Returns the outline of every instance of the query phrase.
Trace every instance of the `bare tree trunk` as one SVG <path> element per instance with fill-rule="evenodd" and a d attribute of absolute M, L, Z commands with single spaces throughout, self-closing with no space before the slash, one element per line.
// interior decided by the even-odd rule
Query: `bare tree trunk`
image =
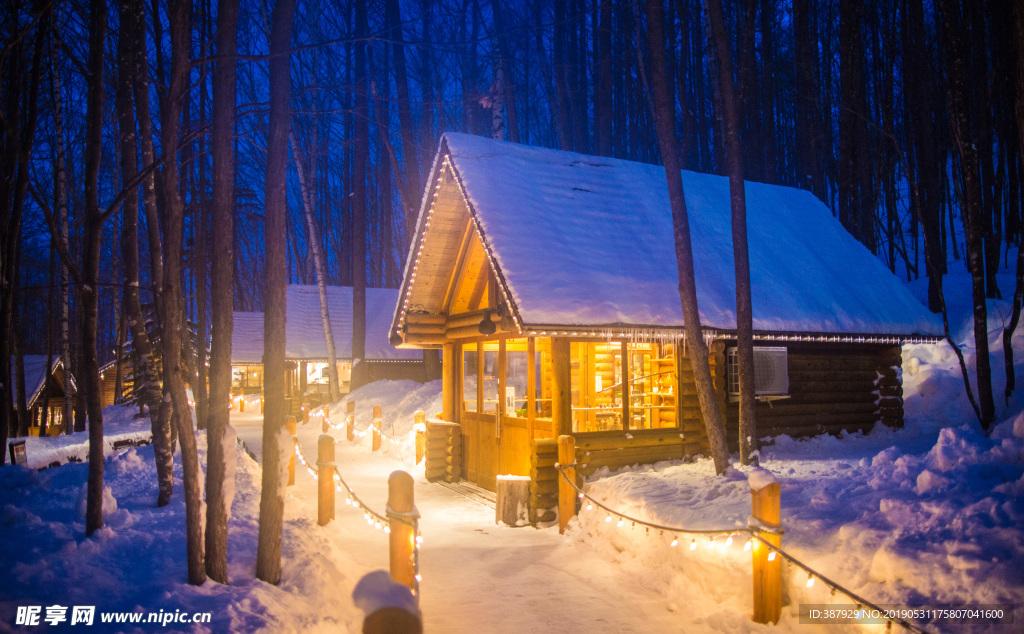
<path fill-rule="evenodd" d="M 690 232 L 678 154 L 678 146 L 675 134 L 674 107 L 668 88 L 661 0 L 647 0 L 646 9 L 648 24 L 647 38 L 651 62 L 652 88 L 654 93 L 655 125 L 665 171 L 673 220 L 674 239 L 677 258 L 680 296 L 688 346 L 699 400 L 716 472 L 723 475 L 729 468 L 729 458 L 722 421 L 708 362 L 708 349 L 703 337 L 698 308 Z"/>
<path fill-rule="evenodd" d="M 1016 266 L 1016 281 L 1010 322 L 1004 330 L 1003 335 L 1004 361 L 1006 377 L 1005 397 L 1007 404 L 1015 388 L 1014 354 L 1012 344 L 1012 337 L 1019 323 L 1024 293 L 1024 246 L 1024 240 L 1018 238 L 1018 254 Z M 1018 136 L 1018 149 L 1021 154 L 1021 160 L 1024 161 L 1024 4 L 1017 2 L 1012 6 L 1014 52 L 1017 70 L 1015 84 L 1015 111 Z"/>
<path fill-rule="evenodd" d="M 743 155 L 739 129 L 739 115 L 732 70 L 730 46 L 724 20 L 721 0 L 705 0 L 717 53 L 717 79 L 721 91 L 727 147 L 736 292 L 737 320 L 737 347 L 739 390 L 739 446 L 742 465 L 756 463 L 757 440 L 755 410 L 755 387 L 749 254 L 748 252 Z"/>
<path fill-rule="evenodd" d="M 155 160 L 149 90 L 148 50 L 146 45 L 145 8 L 143 3 L 128 3 L 135 11 L 133 42 L 135 46 L 134 101 L 139 131 L 140 155 L 143 165 L 151 165 Z M 149 252 L 151 289 L 157 333 L 162 332 L 163 308 L 162 300 L 164 272 L 162 243 L 159 212 L 157 202 L 155 175 L 151 173 L 143 179 L 143 208 L 146 224 Z M 149 410 L 159 491 L 158 506 L 167 504 L 172 496 L 173 476 L 174 433 L 170 421 L 171 404 L 163 399 L 163 390 L 157 407 Z M 154 389 L 161 388 L 155 363 L 158 352 L 154 349 L 153 364 Z"/>
<path fill-rule="evenodd" d="M 354 81 L 355 103 L 355 128 L 352 202 L 353 212 L 352 274 L 353 278 L 352 305 L 352 366 L 350 384 L 352 391 L 367 383 L 367 366 L 365 362 L 366 298 L 366 243 L 367 187 L 369 147 L 369 121 L 368 117 L 366 43 L 365 39 L 357 39 L 355 46 L 355 74 Z M 366 3 L 355 2 L 355 28 L 356 38 L 363 38 L 369 33 Z"/>
<path fill-rule="evenodd" d="M 233 486 L 225 487 L 225 482 L 233 482 L 236 462 L 233 447 L 235 432 L 230 426 L 229 409 L 231 374 L 231 346 L 233 325 L 234 205 L 234 166 L 233 129 L 236 98 L 236 62 L 234 57 L 237 47 L 238 0 L 218 0 L 217 10 L 216 61 L 213 79 L 212 135 L 213 171 L 212 225 L 218 229 L 213 232 L 213 251 L 211 260 L 212 330 L 207 438 L 208 442 L 206 489 L 207 505 L 205 543 L 206 550 L 205 567 L 210 579 L 227 584 L 227 525 L 232 501 L 225 493 L 234 490 Z"/>
<path fill-rule="evenodd" d="M 327 270 L 314 214 L 314 194 L 311 190 L 310 176 L 307 172 L 297 141 L 293 133 L 289 133 L 293 156 L 300 184 L 300 190 L 304 208 L 308 234 L 309 247 L 313 255 L 321 312 L 322 326 L 327 347 L 330 397 L 332 403 L 341 399 L 335 342 L 332 328 L 327 295 Z"/>
<path fill-rule="evenodd" d="M 22 437 L 27 436 L 30 422 L 27 407 L 27 398 L 24 365 L 24 355 L 21 345 L 18 324 L 20 320 L 14 318 L 15 327 L 10 331 L 11 345 L 14 358 L 14 364 L 16 399 L 17 436 Z M 16 309 L 16 314 L 21 311 Z"/>
<path fill-rule="evenodd" d="M 284 353 L 287 256 L 285 248 L 287 143 L 290 124 L 289 102 L 290 90 L 289 49 L 293 27 L 295 7 L 295 0 L 278 0 L 273 11 L 270 41 L 270 101 L 265 194 L 265 221 L 266 283 L 264 325 L 264 382 L 265 403 L 262 441 L 263 457 L 256 577 L 274 585 L 281 580 L 281 547 L 284 505 L 282 479 L 287 461 L 281 452 L 288 449 L 281 440 L 285 414 L 284 402 L 285 384 Z"/>
<path fill-rule="evenodd" d="M 184 206 L 179 192 L 178 141 L 182 104 L 187 93 L 190 62 L 191 6 L 187 3 L 171 3 L 168 13 L 171 53 L 170 82 L 162 111 L 161 141 L 163 160 L 161 185 L 164 199 L 164 255 L 162 339 L 164 386 L 169 393 L 173 409 L 172 418 L 180 444 L 186 513 L 186 537 L 189 584 L 199 585 L 206 581 L 203 549 L 202 502 L 197 445 L 186 390 L 185 369 L 182 362 L 184 339 L 189 334 L 184 319 L 184 302 L 182 286 L 182 246 L 184 223 Z"/>
<path fill-rule="evenodd" d="M 106 4 L 100 2 L 90 4 L 89 77 L 88 81 L 84 174 L 85 213 L 81 297 L 82 308 L 81 339 L 83 354 L 82 371 L 77 378 L 80 386 L 79 399 L 85 398 L 88 418 L 89 444 L 89 468 L 87 488 L 86 535 L 91 535 L 103 526 L 103 511 L 102 506 L 104 455 L 103 422 L 98 386 L 99 373 L 96 342 L 98 315 L 98 280 L 102 234 L 102 220 L 99 208 L 99 170 L 102 148 L 104 45 L 107 22 Z"/>
<path fill-rule="evenodd" d="M 963 182 L 962 211 L 966 240 L 968 270 L 972 279 L 972 301 L 974 309 L 974 334 L 976 350 L 976 365 L 980 410 L 979 421 L 984 431 L 988 432 L 995 418 L 991 379 L 987 323 L 986 287 L 981 200 L 981 185 L 979 181 L 978 149 L 972 136 L 968 118 L 964 62 L 965 53 L 959 29 L 959 9 L 949 0 L 942 0 L 940 4 L 942 20 L 951 58 L 951 80 L 949 90 L 949 114 L 956 147 L 960 160 L 960 169 Z"/>

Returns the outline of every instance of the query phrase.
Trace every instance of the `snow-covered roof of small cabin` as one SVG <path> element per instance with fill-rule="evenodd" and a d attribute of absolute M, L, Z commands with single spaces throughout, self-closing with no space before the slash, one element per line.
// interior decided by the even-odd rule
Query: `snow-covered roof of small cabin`
<path fill-rule="evenodd" d="M 318 289 L 316 285 L 288 285 L 287 290 L 286 344 L 286 359 L 327 359 L 327 347 L 323 329 Z M 420 359 L 422 354 L 416 350 L 399 350 L 391 345 L 388 338 L 394 308 L 398 301 L 399 293 L 398 289 L 366 288 L 366 314 L 365 349 L 366 359 Z M 327 286 L 328 305 L 337 358 L 352 358 L 352 287 Z"/>
<path fill-rule="evenodd" d="M 233 316 L 233 322 L 231 360 L 232 364 L 241 364 L 246 363 L 261 364 L 264 351 L 264 314 L 260 312 L 250 312 L 234 311 Z"/>
<path fill-rule="evenodd" d="M 47 374 L 46 369 L 47 355 L 23 355 L 26 396 L 26 405 L 31 407 L 43 388 Z M 11 373 L 10 394 L 16 395 L 16 378 L 15 357 L 11 355 Z M 54 356 L 50 371 L 52 372 L 62 365 L 59 356 Z"/>
<path fill-rule="evenodd" d="M 682 327 L 673 227 L 664 170 L 661 166 L 527 146 L 449 132 L 442 137 L 440 155 L 448 154 L 485 241 L 523 325 L 626 325 L 664 327 Z M 746 193 L 754 330 L 772 332 L 919 335 L 942 335 L 941 324 L 880 261 L 846 231 L 823 203 L 810 193 L 792 188 L 747 182 Z M 700 315 L 704 328 L 736 329 L 735 290 L 728 178 L 684 171 L 683 180 L 690 224 Z"/>

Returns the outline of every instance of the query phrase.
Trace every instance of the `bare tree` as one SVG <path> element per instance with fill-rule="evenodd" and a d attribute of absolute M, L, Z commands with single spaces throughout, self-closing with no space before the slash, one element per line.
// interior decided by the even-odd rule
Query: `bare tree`
<path fill-rule="evenodd" d="M 170 3 L 168 17 L 171 48 L 171 69 L 167 97 L 163 100 L 161 140 L 163 161 L 161 184 L 164 202 L 164 256 L 162 340 L 164 387 L 169 393 L 173 409 L 172 420 L 177 432 L 181 455 L 186 513 L 186 536 L 189 584 L 200 585 L 206 580 L 203 549 L 202 512 L 198 451 L 186 389 L 186 373 L 182 360 L 182 348 L 188 332 L 184 320 L 182 261 L 184 218 L 184 205 L 180 195 L 177 152 L 179 148 L 179 126 L 183 100 L 187 92 L 190 61 L 191 8 L 188 2 Z"/>
<path fill-rule="evenodd" d="M 680 296 L 685 327 L 685 336 L 689 351 L 698 396 L 716 472 L 723 475 L 729 468 L 729 458 L 722 421 L 708 362 L 708 349 L 703 337 L 698 308 L 690 231 L 678 153 L 678 144 L 675 134 L 674 104 L 668 87 L 663 24 L 663 8 L 660 0 L 647 0 L 646 7 L 648 26 L 647 36 L 651 68 L 651 82 L 656 120 L 655 126 L 664 166 L 673 221 L 673 229 L 678 271 Z"/>
<path fill-rule="evenodd" d="M 726 137 L 732 223 L 732 231 L 736 292 L 737 322 L 737 350 L 739 393 L 739 444 L 741 461 L 745 466 L 757 461 L 755 454 L 757 449 L 752 311 L 743 165 L 743 149 L 740 141 L 738 102 L 735 92 L 730 47 L 723 15 L 721 0 L 705 0 L 716 49 L 717 78 L 722 97 L 722 107 Z"/>
<path fill-rule="evenodd" d="M 265 226 L 266 280 L 264 326 L 264 382 L 265 404 L 262 440 L 263 456 L 256 577 L 274 585 L 281 580 L 281 548 L 284 498 L 280 482 L 286 461 L 280 452 L 287 449 L 280 439 L 285 416 L 284 387 L 284 357 L 286 285 L 287 270 L 285 237 L 286 221 L 286 177 L 288 136 L 290 124 L 289 102 L 290 92 L 289 49 L 293 27 L 295 0 L 278 0 L 272 15 L 269 70 L 270 84 L 270 111 L 268 128 L 265 195 Z"/>
<path fill-rule="evenodd" d="M 315 219 L 315 194 L 312 190 L 311 175 L 307 173 L 307 168 L 299 149 L 294 133 L 289 133 L 290 140 L 299 181 L 301 197 L 304 209 L 308 235 L 308 245 L 313 256 L 321 313 L 322 324 L 328 356 L 329 390 L 331 403 L 341 399 L 336 350 L 327 297 L 327 268 Z"/>
<path fill-rule="evenodd" d="M 216 60 L 214 71 L 212 148 L 213 156 L 213 193 L 212 224 L 217 229 L 213 233 L 213 249 L 211 261 L 212 331 L 210 362 L 210 385 L 207 428 L 208 450 L 207 454 L 205 559 L 206 573 L 215 581 L 227 584 L 227 525 L 231 502 L 226 496 L 226 491 L 233 491 L 233 486 L 225 487 L 225 481 L 232 481 L 234 477 L 235 454 L 232 447 L 234 434 L 229 422 L 229 408 L 231 373 L 231 348 L 233 325 L 234 208 L 234 164 L 233 131 L 236 96 L 236 64 L 235 57 L 237 38 L 238 0 L 219 0 L 217 9 Z"/>

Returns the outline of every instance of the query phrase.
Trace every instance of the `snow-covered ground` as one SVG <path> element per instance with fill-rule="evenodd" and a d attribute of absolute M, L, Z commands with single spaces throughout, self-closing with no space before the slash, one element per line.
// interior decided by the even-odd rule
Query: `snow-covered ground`
<path fill-rule="evenodd" d="M 8 443 L 25 440 L 27 466 L 33 469 L 38 469 L 70 462 L 85 462 L 88 458 L 88 431 L 83 431 L 70 434 L 51 437 L 33 437 L 8 439 Z M 131 407 L 114 406 L 104 409 L 104 425 L 105 455 L 109 456 L 116 452 L 115 444 L 141 444 L 152 440 L 150 420 L 134 418 L 138 409 Z"/>
<path fill-rule="evenodd" d="M 902 430 L 877 429 L 870 434 L 796 441 L 782 436 L 762 450 L 762 465 L 782 482 L 783 547 L 823 574 L 879 604 L 1017 604 L 1015 622 L 1024 620 L 1024 403 L 1019 390 L 1007 406 L 1002 399 L 1001 324 L 1008 314 L 1008 302 L 992 301 L 990 322 L 998 424 L 989 437 L 982 434 L 966 399 L 956 359 L 946 345 L 904 347 L 906 425 Z M 805 573 L 785 567 L 787 603 L 777 627 L 751 623 L 751 564 L 739 538 L 731 547 L 670 547 L 671 536 L 605 520 L 603 511 L 583 511 L 564 537 L 554 529 L 495 527 L 493 510 L 423 478 L 423 469 L 412 464 L 411 432 L 415 410 L 440 411 L 440 386 L 380 381 L 356 392 L 358 429 L 369 429 L 372 404 L 383 405 L 384 450 L 371 455 L 369 434 L 350 443 L 335 430 L 338 469 L 365 502 L 380 512 L 385 508 L 387 474 L 399 468 L 413 473 L 424 541 L 421 553 L 421 605 L 427 632 L 638 632 L 855 631 L 854 627 L 800 625 L 799 603 L 848 603 L 819 582 L 807 589 Z M 285 502 L 282 581 L 277 588 L 254 580 L 260 468 L 239 446 L 234 500 L 229 529 L 229 585 L 186 585 L 184 519 L 178 462 L 175 498 L 169 506 L 157 510 L 152 447 L 141 447 L 106 458 L 106 527 L 91 538 L 84 538 L 83 497 L 87 466 L 79 463 L 41 471 L 12 467 L 0 468 L 0 561 L 6 577 L 0 588 L 0 631 L 42 631 L 48 626 L 15 627 L 18 607 L 63 605 L 95 605 L 98 612 L 211 612 L 212 622 L 202 625 L 169 624 L 166 631 L 359 631 L 362 615 L 350 599 L 353 587 L 366 572 L 387 566 L 387 539 L 339 496 L 335 522 L 316 526 L 316 481 L 301 468 Z M 688 464 L 666 463 L 592 477 L 586 491 L 616 510 L 667 525 L 696 528 L 743 527 L 751 510 L 745 469 L 717 478 L 708 459 Z M 261 419 L 256 403 L 231 417 L 238 436 L 257 457 L 261 454 Z M 969 343 L 966 286 L 950 275 L 948 301 L 959 315 L 952 323 L 956 340 Z M 297 432 L 304 455 L 313 463 L 322 421 L 318 413 Z M 958 626 L 925 624 L 932 631 L 1014 631 L 1015 626 Z M 108 432 L 120 429 L 113 421 L 131 416 L 108 409 Z M 329 420 L 341 423 L 345 402 L 333 406 Z M 100 630 L 132 631 L 132 625 L 97 625 Z M 1024 339 L 1017 335 L 1017 355 L 1024 358 Z M 199 434 L 200 455 L 205 461 L 205 435 Z M 882 632 L 884 625 L 855 629 Z"/>

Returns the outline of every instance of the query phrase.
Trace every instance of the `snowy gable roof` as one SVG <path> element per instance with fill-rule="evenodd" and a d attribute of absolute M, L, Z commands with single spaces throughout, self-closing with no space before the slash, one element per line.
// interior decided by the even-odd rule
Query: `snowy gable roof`
<path fill-rule="evenodd" d="M 234 311 L 233 316 L 233 323 L 231 357 L 231 362 L 235 364 L 250 363 L 261 365 L 264 351 L 264 314 L 260 312 L 248 312 Z"/>
<path fill-rule="evenodd" d="M 46 368 L 47 357 L 43 355 L 23 355 L 26 398 L 26 406 L 30 408 L 43 389 L 47 375 Z M 11 395 L 16 394 L 16 378 L 15 357 L 11 355 Z M 60 357 L 54 356 L 50 372 L 54 372 L 61 364 Z"/>
<path fill-rule="evenodd" d="M 286 359 L 328 359 L 327 348 L 322 322 L 319 294 L 317 285 L 288 285 L 287 290 L 286 342 Z M 399 293 L 397 289 L 366 288 L 366 319 L 365 352 L 367 359 L 418 359 L 422 355 L 416 350 L 398 350 L 389 343 L 388 336 L 394 307 L 398 301 Z M 352 358 L 352 287 L 327 286 L 327 297 L 337 358 Z"/>
<path fill-rule="evenodd" d="M 448 155 L 498 270 L 524 326 L 561 325 L 627 325 L 661 327 L 682 327 L 672 221 L 663 166 L 659 166 L 520 145 L 464 134 L 446 133 L 440 150 Z M 841 226 L 826 206 L 810 193 L 796 189 L 748 182 L 746 187 L 754 330 L 772 332 L 920 335 L 941 335 L 942 325 L 883 264 Z M 727 330 L 736 329 L 735 292 L 728 179 L 721 176 L 682 172 L 690 225 L 702 326 Z"/>

